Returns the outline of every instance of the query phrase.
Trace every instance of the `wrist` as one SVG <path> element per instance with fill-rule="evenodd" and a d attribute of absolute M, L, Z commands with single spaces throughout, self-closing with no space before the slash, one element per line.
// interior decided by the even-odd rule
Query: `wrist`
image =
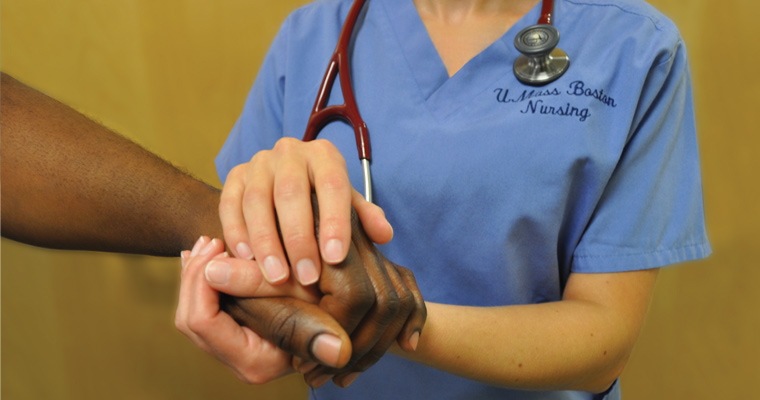
<path fill-rule="evenodd" d="M 200 236 L 204 235 L 213 238 L 223 238 L 223 231 L 218 212 L 220 190 L 188 176 L 189 182 L 185 184 L 184 192 L 191 194 L 188 197 L 189 204 L 185 208 L 187 212 L 176 225 L 179 230 L 177 234 L 181 239 L 181 245 L 183 249 L 190 249 Z"/>

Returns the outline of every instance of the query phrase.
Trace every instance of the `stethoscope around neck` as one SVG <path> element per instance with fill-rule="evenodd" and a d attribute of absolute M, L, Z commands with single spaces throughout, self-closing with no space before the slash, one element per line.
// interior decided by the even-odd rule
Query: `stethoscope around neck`
<path fill-rule="evenodd" d="M 526 27 L 517 34 L 514 41 L 515 48 L 522 53 L 515 61 L 513 66 L 514 74 L 519 81 L 527 85 L 540 86 L 553 82 L 566 72 L 570 63 L 568 55 L 557 47 L 560 37 L 559 32 L 552 24 L 552 17 L 554 0 L 543 0 L 541 14 L 537 24 Z"/>
<path fill-rule="evenodd" d="M 354 0 L 339 36 L 338 42 L 328 65 L 309 118 L 303 140 L 308 141 L 316 139 L 319 133 L 326 125 L 335 120 L 342 120 L 348 123 L 354 130 L 356 145 L 363 171 L 365 197 L 368 202 L 373 202 L 372 182 L 370 170 L 371 150 L 367 125 L 361 117 L 354 96 L 351 79 L 349 53 L 350 43 L 359 14 L 367 0 Z M 565 53 L 556 47 L 559 41 L 559 33 L 551 24 L 554 0 L 543 0 L 541 15 L 538 24 L 530 26 L 520 31 L 515 39 L 515 45 L 521 54 L 514 63 L 514 73 L 519 81 L 531 85 L 545 85 L 559 78 L 569 67 L 569 59 Z M 344 104 L 327 105 L 335 78 L 339 77 Z"/>

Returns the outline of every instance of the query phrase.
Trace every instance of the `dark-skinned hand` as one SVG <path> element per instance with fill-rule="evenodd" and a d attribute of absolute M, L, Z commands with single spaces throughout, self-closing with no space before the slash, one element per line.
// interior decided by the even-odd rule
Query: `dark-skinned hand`
<path fill-rule="evenodd" d="M 305 372 L 306 382 L 313 386 L 320 386 L 331 378 L 340 386 L 347 386 L 361 373 L 376 363 L 395 341 L 406 351 L 414 351 L 426 316 L 425 306 L 410 270 L 391 263 L 380 253 L 366 236 L 357 217 L 353 213 L 351 246 L 344 262 L 336 265 L 322 263 L 322 276 L 317 286 L 319 291 L 312 291 L 289 282 L 284 286 L 272 287 L 265 282 L 254 263 L 247 260 L 224 258 L 223 262 L 229 265 L 227 283 L 221 284 L 210 279 L 206 281 L 211 287 L 238 297 L 225 297 L 222 304 L 225 310 L 239 323 L 296 357 L 294 364 L 298 371 Z M 241 364 L 249 360 L 235 352 L 234 346 L 218 344 L 218 337 L 225 336 L 218 330 L 210 330 L 200 319 L 191 329 L 179 328 L 197 343 L 204 343 L 206 349 L 221 359 L 241 376 L 252 370 L 255 379 L 248 377 L 243 380 L 256 382 L 263 381 L 257 374 L 262 367 L 247 367 Z M 315 211 L 315 225 L 319 226 L 319 214 Z M 336 321 L 342 329 L 335 329 Z M 274 378 L 273 373 L 264 378 Z M 346 338 L 350 334 L 350 345 Z"/>

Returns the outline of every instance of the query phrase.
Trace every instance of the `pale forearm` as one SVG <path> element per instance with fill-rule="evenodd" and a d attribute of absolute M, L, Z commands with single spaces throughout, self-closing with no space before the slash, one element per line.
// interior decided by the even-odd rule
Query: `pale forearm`
<path fill-rule="evenodd" d="M 657 274 L 656 270 L 609 274 L 573 274 L 567 288 L 564 300 L 550 303 L 485 308 L 457 306 L 427 303 L 428 318 L 415 353 L 397 352 L 397 354 L 438 369 L 493 385 L 528 390 L 582 390 L 596 392 L 604 391 L 619 376 L 640 331 Z"/>
<path fill-rule="evenodd" d="M 180 250 L 190 248 L 200 234 L 222 236 L 217 214 L 218 191 L 183 173 L 151 153 L 85 117 L 72 109 L 4 75 L 2 81 L 2 236 L 31 244 L 56 248 L 112 251 L 159 255 L 178 255 Z"/>
<path fill-rule="evenodd" d="M 428 318 L 416 352 L 403 354 L 404 356 L 432 367 L 475 380 L 494 385 L 519 389 L 538 390 L 571 389 L 592 391 L 606 389 L 609 383 L 603 377 L 617 375 L 617 365 L 628 355 L 610 334 L 596 327 L 607 325 L 605 318 L 595 311 L 593 305 L 569 302 L 558 302 L 534 305 L 485 308 L 456 306 L 427 303 Z"/>

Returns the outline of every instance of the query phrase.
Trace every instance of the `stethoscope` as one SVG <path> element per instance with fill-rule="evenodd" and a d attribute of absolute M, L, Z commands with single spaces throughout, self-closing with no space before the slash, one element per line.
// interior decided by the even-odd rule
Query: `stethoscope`
<path fill-rule="evenodd" d="M 337 119 L 347 122 L 354 130 L 357 148 L 363 171 L 364 185 L 364 197 L 369 203 L 373 201 L 370 165 L 371 161 L 371 150 L 368 129 L 358 110 L 352 89 L 348 50 L 357 20 L 366 0 L 355 0 L 340 33 L 338 42 L 327 68 L 308 121 L 303 141 L 310 141 L 315 139 L 324 126 Z M 569 58 L 565 52 L 556 48 L 559 41 L 559 32 L 552 24 L 553 0 L 542 0 L 541 16 L 536 25 L 529 26 L 518 33 L 514 42 L 516 48 L 522 53 L 515 61 L 513 69 L 515 75 L 520 82 L 530 85 L 538 86 L 545 85 L 557 79 L 569 68 Z M 327 106 L 331 90 L 336 77 L 340 73 L 341 90 L 344 98 L 344 104 Z"/>
<path fill-rule="evenodd" d="M 545 85 L 557 79 L 567 71 L 570 62 L 567 53 L 556 47 L 560 38 L 559 32 L 552 24 L 553 0 L 543 0 L 541 14 L 537 24 L 526 27 L 517 34 L 514 41 L 515 48 L 522 53 L 515 61 L 513 67 L 516 78 L 521 82 L 528 85 L 540 86 Z"/>

